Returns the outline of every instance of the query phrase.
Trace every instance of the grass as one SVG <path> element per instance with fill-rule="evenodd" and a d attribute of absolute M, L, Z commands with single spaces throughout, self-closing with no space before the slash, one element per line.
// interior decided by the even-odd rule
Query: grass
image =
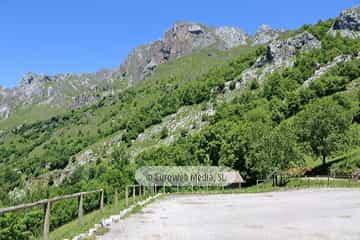
<path fill-rule="evenodd" d="M 108 228 L 102 227 L 100 228 L 98 228 L 96 232 L 96 235 L 102 235 L 106 234 L 109 230 Z"/>
<path fill-rule="evenodd" d="M 331 170 L 335 173 L 342 175 L 340 174 L 351 174 L 353 170 L 358 169 L 360 168 L 360 148 L 356 148 L 346 154 L 342 156 L 340 156 L 332 161 L 333 164 L 331 164 Z"/>
<path fill-rule="evenodd" d="M 0 120 L 0 130 L 8 129 L 12 128 L 21 124 L 28 124 L 43 120 L 49 119 L 51 116 L 55 116 L 61 114 L 65 112 L 65 108 L 54 107 L 50 107 L 45 105 L 37 104 L 39 105 L 34 105 L 23 107 L 17 109 L 15 114 L 8 119 L 4 120 Z"/>

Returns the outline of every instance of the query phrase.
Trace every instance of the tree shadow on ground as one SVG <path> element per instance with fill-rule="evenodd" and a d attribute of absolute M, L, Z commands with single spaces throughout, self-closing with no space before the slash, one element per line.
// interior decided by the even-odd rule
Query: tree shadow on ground
<path fill-rule="evenodd" d="M 334 160 L 327 162 L 324 166 L 323 164 L 319 165 L 311 170 L 312 171 L 309 171 L 304 175 L 309 176 L 326 175 L 330 174 L 329 173 L 329 170 L 333 164 L 339 163 L 340 162 L 344 160 L 345 160 L 345 155 L 344 157 L 338 158 Z"/>

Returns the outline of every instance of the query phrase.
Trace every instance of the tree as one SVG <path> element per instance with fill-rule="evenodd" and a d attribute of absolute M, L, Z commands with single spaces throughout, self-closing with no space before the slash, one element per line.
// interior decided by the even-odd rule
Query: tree
<path fill-rule="evenodd" d="M 249 153 L 249 160 L 251 163 L 253 170 L 257 172 L 264 177 L 265 176 L 275 171 L 285 171 L 291 167 L 298 166 L 303 164 L 303 158 L 296 142 L 296 136 L 294 133 L 294 131 L 289 124 L 282 124 L 270 132 L 262 136 L 254 145 L 254 146 Z"/>
<path fill-rule="evenodd" d="M 319 157 L 322 157 L 323 165 L 326 165 L 326 158 L 333 152 L 339 149 L 342 141 L 345 137 L 345 133 L 351 124 L 352 117 L 350 111 L 340 105 L 330 98 L 326 98 L 317 101 L 307 106 L 303 112 L 299 113 L 296 119 L 296 123 L 300 139 L 308 144 L 313 154 Z"/>
<path fill-rule="evenodd" d="M 314 90 L 316 95 L 320 97 L 330 95 L 337 92 L 342 91 L 346 89 L 346 83 L 347 85 L 349 81 L 347 78 L 339 76 L 327 76 L 322 78 L 321 78 L 311 83 L 310 88 L 310 89 Z"/>
<path fill-rule="evenodd" d="M 111 162 L 113 166 L 114 167 L 118 169 L 122 169 L 127 165 L 128 165 L 130 161 L 129 160 L 130 157 L 127 151 L 125 144 L 121 144 L 114 148 L 113 152 L 111 154 L 112 160 Z"/>

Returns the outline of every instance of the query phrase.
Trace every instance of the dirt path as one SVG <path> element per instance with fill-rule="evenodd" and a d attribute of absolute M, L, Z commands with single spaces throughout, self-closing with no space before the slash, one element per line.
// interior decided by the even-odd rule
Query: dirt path
<path fill-rule="evenodd" d="M 302 240 L 360 240 L 360 190 L 338 189 L 307 190 L 251 194 L 223 195 L 205 195 L 170 196 L 166 199 L 147 206 L 141 213 L 132 216 L 112 226 L 110 232 L 103 236 L 96 239 L 104 240 L 184 240 L 193 239 L 200 240 L 204 239 L 211 240 L 241 239 L 252 240 L 287 240 L 291 239 Z"/>

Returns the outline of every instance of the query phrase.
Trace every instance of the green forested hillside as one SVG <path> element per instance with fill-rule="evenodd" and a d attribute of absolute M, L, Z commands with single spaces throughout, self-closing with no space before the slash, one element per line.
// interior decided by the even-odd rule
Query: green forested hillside
<path fill-rule="evenodd" d="M 28 177 L 36 177 L 54 170 L 61 169 L 71 162 L 75 160 L 73 156 L 87 147 L 99 141 L 110 137 L 116 133 L 121 135 L 121 141 L 125 147 L 130 146 L 133 139 L 147 127 L 160 122 L 163 117 L 175 112 L 182 106 L 196 104 L 208 100 L 210 96 L 210 89 L 226 81 L 225 77 L 230 77 L 241 72 L 241 70 L 251 65 L 255 61 L 257 51 L 247 48 L 241 48 L 228 52 L 221 52 L 209 49 L 213 56 L 208 56 L 208 52 L 201 52 L 188 57 L 185 57 L 167 65 L 163 65 L 154 76 L 133 88 L 128 89 L 116 96 L 105 98 L 95 105 L 63 114 L 49 119 L 31 124 L 22 124 L 15 128 L 2 131 L 1 140 L 1 165 L 6 169 L 5 173 L 13 176 L 22 175 L 8 185 L 5 175 L 1 181 L 4 191 L 0 191 L 6 195 L 1 199 L 6 199 L 7 192 L 15 186 L 21 186 Z M 241 56 L 237 65 L 222 67 L 225 61 L 239 55 Z"/>
<path fill-rule="evenodd" d="M 252 66 L 258 58 L 266 54 L 266 46 L 252 47 L 242 47 L 223 52 L 209 49 L 184 57 L 160 66 L 156 73 L 148 79 L 116 95 L 107 97 L 93 105 L 29 124 L 23 124 L 13 128 L 2 127 L 0 145 L 0 205 L 9 205 L 38 199 L 53 195 L 103 187 L 109 195 L 114 188 L 133 182 L 133 174 L 138 167 L 146 165 L 226 165 L 240 171 L 250 185 L 258 178 L 263 178 L 275 170 L 285 170 L 296 167 L 306 167 L 310 161 L 319 161 L 325 164 L 335 157 L 344 156 L 342 163 L 332 168 L 338 172 L 348 172 L 359 166 L 360 126 L 360 90 L 358 85 L 360 74 L 360 59 L 356 57 L 360 51 L 360 40 L 329 36 L 327 32 L 332 23 L 331 19 L 312 26 L 307 25 L 288 36 L 308 31 L 321 40 L 322 48 L 296 53 L 293 66 L 279 69 L 267 75 L 263 82 L 250 81 L 237 91 L 231 81 L 238 78 L 244 70 Z M 199 127 L 183 127 L 172 141 L 166 142 L 161 140 L 170 138 L 173 131 L 163 124 L 169 116 L 185 108 L 185 117 L 191 117 L 191 112 L 205 110 L 201 121 L 207 123 Z M 29 227 L 41 217 L 41 210 L 16 217 L 0 218 L 0 224 L 7 232 L 12 225 L 23 239 L 37 231 L 37 226 Z M 352 55 L 352 60 L 337 64 L 307 86 L 303 83 L 312 76 L 319 67 L 324 66 L 340 55 Z M 54 228 L 72 219 L 72 215 L 59 204 L 54 211 L 55 218 L 50 227 Z M 161 131 L 150 137 L 157 139 L 142 145 L 138 143 L 139 136 L 155 126 L 161 126 Z M 234 97 L 226 101 L 221 100 L 226 94 L 225 85 L 229 83 Z M 90 156 L 86 161 L 80 156 L 91 149 Z M 214 111 L 213 115 L 204 113 L 210 108 Z M 60 182 L 59 175 L 66 176 Z M 46 181 L 37 181 L 43 177 Z"/>

